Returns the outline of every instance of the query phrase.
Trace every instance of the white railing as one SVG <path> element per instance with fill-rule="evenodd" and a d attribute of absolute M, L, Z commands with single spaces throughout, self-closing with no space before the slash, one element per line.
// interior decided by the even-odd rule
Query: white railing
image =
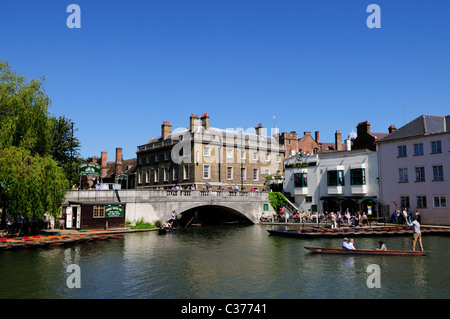
<path fill-rule="evenodd" d="M 177 198 L 187 197 L 191 199 L 196 198 L 200 200 L 203 198 L 217 197 L 222 198 L 236 198 L 258 200 L 267 200 L 268 196 L 268 192 L 248 191 L 226 191 L 204 190 L 148 190 L 134 189 L 132 190 L 70 190 L 66 192 L 66 202 L 71 201 L 93 201 L 112 202 L 121 201 L 126 202 L 131 200 L 135 201 L 136 199 Z"/>

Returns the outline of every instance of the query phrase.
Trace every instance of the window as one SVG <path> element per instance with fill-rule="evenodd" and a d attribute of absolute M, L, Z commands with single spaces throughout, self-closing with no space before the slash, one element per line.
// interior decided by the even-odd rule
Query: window
<path fill-rule="evenodd" d="M 328 186 L 343 186 L 345 185 L 344 178 L 344 171 L 342 170 L 333 170 L 327 172 L 327 176 Z"/>
<path fill-rule="evenodd" d="M 278 153 L 276 156 L 276 163 L 280 163 L 281 161 L 281 157 Z"/>
<path fill-rule="evenodd" d="M 294 187 L 296 188 L 307 187 L 307 173 L 294 173 Z"/>
<path fill-rule="evenodd" d="M 150 163 L 150 156 L 148 155 L 146 155 L 146 163 Z"/>
<path fill-rule="evenodd" d="M 312 196 L 305 196 L 305 202 L 310 203 L 312 202 Z"/>
<path fill-rule="evenodd" d="M 437 208 L 446 208 L 446 200 L 445 196 L 434 196 L 434 207 Z"/>
<path fill-rule="evenodd" d="M 96 218 L 101 218 L 105 217 L 105 206 L 93 206 L 93 217 Z"/>
<path fill-rule="evenodd" d="M 407 152 L 406 145 L 400 145 L 402 146 L 398 146 L 398 157 L 405 157 L 407 156 Z"/>
<path fill-rule="evenodd" d="M 258 153 L 257 152 L 253 152 L 253 160 L 256 161 L 258 160 Z"/>
<path fill-rule="evenodd" d="M 399 171 L 399 182 L 401 183 L 408 182 L 408 172 L 407 168 L 400 168 Z"/>
<path fill-rule="evenodd" d="M 241 168 L 241 180 L 246 180 L 246 168 Z"/>
<path fill-rule="evenodd" d="M 432 141 L 431 144 L 431 153 L 440 153 L 442 152 L 441 145 L 441 141 Z"/>
<path fill-rule="evenodd" d="M 410 207 L 409 196 L 401 196 L 400 199 L 401 207 L 405 207 L 409 208 Z"/>
<path fill-rule="evenodd" d="M 209 179 L 210 177 L 210 165 L 204 165 L 203 170 L 203 178 L 205 179 Z"/>
<path fill-rule="evenodd" d="M 414 144 L 414 154 L 415 156 L 419 155 L 423 155 L 424 154 L 423 149 L 423 144 L 421 143 L 417 143 L 419 144 Z"/>
<path fill-rule="evenodd" d="M 241 150 L 240 155 L 241 160 L 245 160 L 246 156 L 245 155 L 245 150 Z"/>
<path fill-rule="evenodd" d="M 178 180 L 178 167 L 173 167 L 173 180 L 176 181 Z"/>
<path fill-rule="evenodd" d="M 142 182 L 143 175 L 143 171 L 138 171 L 138 183 L 141 184 Z"/>
<path fill-rule="evenodd" d="M 232 159 L 233 157 L 233 149 L 229 149 L 228 147 L 226 154 L 227 154 L 227 157 L 228 159 Z"/>
<path fill-rule="evenodd" d="M 417 196 L 417 208 L 425 208 L 427 207 L 426 196 Z"/>
<path fill-rule="evenodd" d="M 356 168 L 350 170 L 351 185 L 364 185 L 366 184 L 365 177 L 365 169 L 363 168 Z"/>
<path fill-rule="evenodd" d="M 164 168 L 163 171 L 163 176 L 164 174 L 163 178 L 166 183 L 169 179 L 169 168 Z"/>
<path fill-rule="evenodd" d="M 259 177 L 258 179 L 259 176 L 258 175 L 258 169 L 253 169 L 253 179 L 254 181 L 258 181 Z"/>
<path fill-rule="evenodd" d="M 140 164 L 144 163 L 143 162 L 143 159 L 142 158 L 144 157 L 140 156 L 138 157 L 139 163 Z"/>
<path fill-rule="evenodd" d="M 425 180 L 425 168 L 423 167 L 416 167 L 415 170 L 416 177 L 415 180 L 417 182 L 424 182 Z"/>
<path fill-rule="evenodd" d="M 205 156 L 210 156 L 210 148 L 208 147 L 204 147 L 203 154 Z"/>
<path fill-rule="evenodd" d="M 158 183 L 159 181 L 159 171 L 157 167 L 154 171 L 154 183 Z"/>
<path fill-rule="evenodd" d="M 265 157 L 265 161 L 268 162 L 270 161 L 270 153 L 266 153 Z"/>
<path fill-rule="evenodd" d="M 159 154 L 155 154 L 154 158 L 155 162 L 159 162 Z"/>
<path fill-rule="evenodd" d="M 169 152 L 164 152 L 164 159 L 165 161 L 169 160 Z"/>
<path fill-rule="evenodd" d="M 150 172 L 148 169 L 145 174 L 145 183 L 149 183 L 150 181 Z"/>
<path fill-rule="evenodd" d="M 228 180 L 232 180 L 233 178 L 233 167 L 227 167 L 227 178 Z"/>
<path fill-rule="evenodd" d="M 440 181 L 444 180 L 443 175 L 443 166 L 441 165 L 437 165 L 433 166 L 433 181 Z"/>
<path fill-rule="evenodd" d="M 189 167 L 188 165 L 184 165 L 183 168 L 183 179 L 189 179 Z"/>

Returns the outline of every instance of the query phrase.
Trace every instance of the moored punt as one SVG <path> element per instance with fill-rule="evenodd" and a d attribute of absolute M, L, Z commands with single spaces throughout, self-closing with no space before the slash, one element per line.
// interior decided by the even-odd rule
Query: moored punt
<path fill-rule="evenodd" d="M 5 250 L 13 248 L 27 248 L 43 246 L 59 246 L 67 244 L 73 244 L 86 241 L 108 239 L 115 239 L 122 238 L 124 234 L 97 234 L 99 235 L 89 234 L 85 235 L 71 234 L 66 235 L 56 234 L 57 235 L 42 236 L 38 236 L 26 237 L 28 236 L 13 238 L 2 238 L 0 241 L 0 250 Z"/>
<path fill-rule="evenodd" d="M 324 254 L 334 254 L 357 255 L 368 255 L 391 256 L 423 256 L 431 254 L 427 251 L 416 251 L 394 250 L 387 250 L 365 249 L 347 249 L 339 248 L 317 247 L 303 247 L 313 253 Z"/>
<path fill-rule="evenodd" d="M 289 237 L 297 237 L 301 238 L 308 237 L 308 238 L 315 237 L 329 237 L 338 236 L 342 237 L 351 236 L 377 236 L 400 235 L 409 235 L 413 233 L 412 229 L 409 227 L 376 227 L 372 228 L 352 228 L 334 229 L 326 228 L 318 229 L 320 228 L 304 229 L 268 229 L 269 234 L 278 236 Z M 450 235 L 450 229 L 446 228 L 432 227 L 423 227 L 421 230 L 423 234 L 436 234 Z"/>

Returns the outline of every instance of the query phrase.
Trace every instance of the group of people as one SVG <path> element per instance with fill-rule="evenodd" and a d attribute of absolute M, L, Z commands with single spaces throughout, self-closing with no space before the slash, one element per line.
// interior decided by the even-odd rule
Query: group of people
<path fill-rule="evenodd" d="M 339 228 L 343 226 L 355 227 L 358 226 L 369 226 L 369 220 L 367 214 L 363 211 L 358 212 L 353 215 L 347 210 L 344 215 L 339 212 L 334 212 L 328 213 L 327 211 L 323 212 L 305 212 L 305 211 L 293 213 L 283 211 L 283 208 L 280 208 L 279 214 L 274 214 L 274 221 L 283 222 L 294 222 L 305 223 L 328 222 L 331 224 L 331 228 Z M 262 221 L 271 221 L 270 216 L 265 216 L 263 213 L 260 219 Z"/>
<path fill-rule="evenodd" d="M 162 226 L 162 228 L 173 228 L 177 227 L 177 214 L 175 210 L 174 210 L 171 215 L 171 218 L 165 222 Z"/>
<path fill-rule="evenodd" d="M 354 239 L 350 239 L 344 238 L 344 240 L 342 246 L 343 249 L 347 249 L 352 250 L 356 249 L 354 245 Z M 377 250 L 382 250 L 386 251 L 388 249 L 383 241 L 379 241 L 379 247 L 378 246 Z"/>
<path fill-rule="evenodd" d="M 408 208 L 405 208 L 401 209 L 397 206 L 396 210 L 391 214 L 391 223 L 398 224 L 405 224 L 410 223 L 415 219 L 420 223 L 421 219 L 421 215 L 419 210 L 416 210 L 416 211 L 413 215 Z"/>
<path fill-rule="evenodd" d="M 418 242 L 420 247 L 421 251 L 424 251 L 422 240 L 420 225 L 418 219 L 415 215 L 412 219 L 412 221 L 411 222 L 407 221 L 407 225 L 413 228 L 413 238 L 411 250 L 415 251 L 416 246 Z M 356 249 L 354 246 L 354 240 L 352 239 L 349 240 L 345 237 L 342 246 L 342 248 L 347 249 Z M 379 246 L 378 250 L 387 250 L 387 248 L 383 241 L 379 241 Z"/>

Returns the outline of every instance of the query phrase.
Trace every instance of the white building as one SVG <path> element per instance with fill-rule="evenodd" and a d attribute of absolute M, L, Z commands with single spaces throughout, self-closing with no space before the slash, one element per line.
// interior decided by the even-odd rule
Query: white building
<path fill-rule="evenodd" d="M 334 212 L 339 211 L 344 212 L 347 208 L 353 213 L 360 210 L 371 213 L 373 217 L 377 217 L 379 196 L 377 152 L 366 150 L 354 150 L 350 151 L 325 151 L 318 154 L 298 154 L 285 160 L 285 193 L 289 193 L 301 210 L 313 212 L 318 211 Z"/>
<path fill-rule="evenodd" d="M 380 195 L 382 204 L 389 207 L 389 211 L 393 212 L 397 205 L 401 207 L 408 207 L 413 214 L 417 208 L 422 214 L 422 224 L 431 224 L 450 225 L 450 210 L 446 202 L 450 195 L 450 116 L 434 116 L 422 115 L 378 142 L 380 189 Z"/>

